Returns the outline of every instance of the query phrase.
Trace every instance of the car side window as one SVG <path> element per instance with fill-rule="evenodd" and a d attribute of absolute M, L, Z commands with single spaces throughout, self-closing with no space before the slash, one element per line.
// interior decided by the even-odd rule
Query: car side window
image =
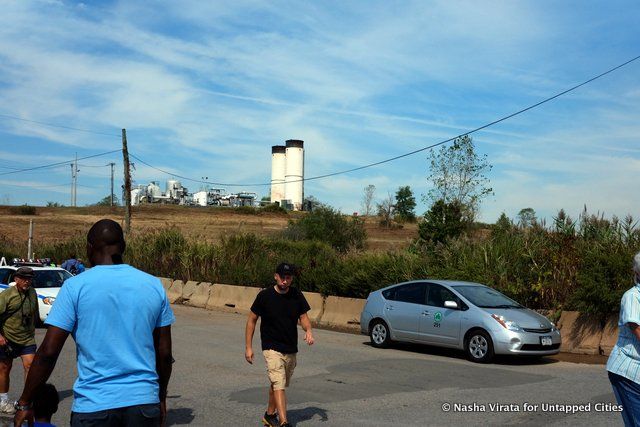
<path fill-rule="evenodd" d="M 9 283 L 8 278 L 9 280 L 9 276 L 12 271 L 11 269 L 3 268 L 4 269 L 0 269 L 0 283 L 4 284 L 8 284 Z"/>
<path fill-rule="evenodd" d="M 438 307 L 444 307 L 444 301 L 455 301 L 461 308 L 461 301 L 453 292 L 446 288 L 440 285 L 436 284 L 429 284 L 429 287 L 427 301 L 427 305 Z"/>
<path fill-rule="evenodd" d="M 404 302 L 424 305 L 425 301 L 425 285 L 422 283 L 409 283 L 395 288 L 395 296 L 394 300 Z"/>

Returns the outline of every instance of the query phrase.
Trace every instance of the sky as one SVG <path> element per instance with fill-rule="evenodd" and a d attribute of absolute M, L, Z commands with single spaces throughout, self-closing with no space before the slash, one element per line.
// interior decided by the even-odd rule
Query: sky
<path fill-rule="evenodd" d="M 248 191 L 267 196 L 271 177 L 271 147 L 291 138 L 305 140 L 305 178 L 356 168 L 423 148 L 466 132 L 534 104 L 640 55 L 640 9 L 636 1 L 331 1 L 110 1 L 4 0 L 0 17 L 0 204 L 70 204 L 71 160 L 122 149 L 121 129 L 126 129 L 129 151 L 148 165 L 194 180 L 238 185 L 222 187 L 229 192 Z M 493 167 L 487 175 L 494 194 L 482 201 L 479 220 L 493 223 L 503 211 L 513 219 L 522 208 L 532 207 L 540 218 L 551 219 L 561 208 L 575 218 L 585 206 L 594 214 L 640 217 L 640 205 L 635 199 L 640 168 L 640 59 L 604 77 L 541 106 L 472 135 L 478 155 L 485 155 Z M 418 200 L 417 213 L 422 214 L 430 205 L 423 197 L 430 190 L 428 151 L 362 170 L 305 183 L 304 193 L 347 213 L 360 211 L 365 187 L 375 184 L 377 202 L 394 194 L 400 186 L 410 186 Z M 110 162 L 116 162 L 116 190 L 123 184 L 122 154 L 118 152 L 79 161 L 77 205 L 93 204 L 110 194 Z M 135 184 L 164 183 L 173 177 L 133 159 Z M 206 184 L 179 179 L 193 193 Z M 19 172 L 15 170 L 61 162 L 58 167 Z"/>

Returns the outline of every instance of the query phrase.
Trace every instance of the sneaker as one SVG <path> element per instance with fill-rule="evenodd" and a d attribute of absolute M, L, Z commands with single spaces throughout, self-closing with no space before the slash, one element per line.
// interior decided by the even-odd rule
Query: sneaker
<path fill-rule="evenodd" d="M 12 403 L 8 401 L 4 401 L 0 402 L 0 413 L 7 414 L 14 414 L 16 411 L 14 407 L 13 403 Z"/>
<path fill-rule="evenodd" d="M 274 413 L 270 415 L 265 412 L 265 413 L 262 420 L 264 426 L 269 427 L 277 427 L 279 426 L 277 417 L 277 413 L 274 412 Z"/>

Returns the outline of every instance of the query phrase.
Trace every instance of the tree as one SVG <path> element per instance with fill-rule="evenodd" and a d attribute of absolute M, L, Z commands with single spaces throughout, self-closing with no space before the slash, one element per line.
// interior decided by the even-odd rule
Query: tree
<path fill-rule="evenodd" d="M 111 206 L 111 195 L 108 195 L 95 204 L 95 206 Z M 118 197 L 114 195 L 113 200 L 113 205 L 118 207 L 119 203 L 117 198 Z"/>
<path fill-rule="evenodd" d="M 416 218 L 415 211 L 416 203 L 415 198 L 412 191 L 409 186 L 403 186 L 405 187 L 400 187 L 396 193 L 395 214 L 397 218 L 400 222 L 415 222 Z"/>
<path fill-rule="evenodd" d="M 393 224 L 393 220 L 396 212 L 396 207 L 393 197 L 389 194 L 387 198 L 377 205 L 378 216 L 380 217 L 380 225 L 384 227 L 391 228 Z"/>
<path fill-rule="evenodd" d="M 364 193 L 362 203 L 362 207 L 363 215 L 368 216 L 371 214 L 373 208 L 374 194 L 376 189 L 375 185 L 371 184 L 364 188 Z"/>
<path fill-rule="evenodd" d="M 464 218 L 461 204 L 457 201 L 447 203 L 442 200 L 437 200 L 425 215 L 424 221 L 419 224 L 419 235 L 421 239 L 436 243 L 443 243 L 452 238 L 459 237 L 468 225 Z"/>
<path fill-rule="evenodd" d="M 427 201 L 435 202 L 442 200 L 445 206 L 454 202 L 458 203 L 466 220 L 471 221 L 475 220 L 481 199 L 493 193 L 486 175 L 492 168 L 487 159 L 487 155 L 477 156 L 472 138 L 467 135 L 458 138 L 449 146 L 442 146 L 438 152 L 431 150 L 429 155 L 431 173 L 428 178 L 434 187 L 428 193 Z"/>
<path fill-rule="evenodd" d="M 58 202 L 48 201 L 47 202 L 46 207 L 64 207 L 64 205 Z"/>
<path fill-rule="evenodd" d="M 521 209 L 519 213 L 517 214 L 519 226 L 523 228 L 528 228 L 536 224 L 537 220 L 536 214 L 533 208 L 528 207 Z"/>
<path fill-rule="evenodd" d="M 513 227 L 512 221 L 508 218 L 504 212 L 502 212 L 499 218 L 496 222 L 494 226 L 494 235 L 504 235 L 511 231 Z"/>

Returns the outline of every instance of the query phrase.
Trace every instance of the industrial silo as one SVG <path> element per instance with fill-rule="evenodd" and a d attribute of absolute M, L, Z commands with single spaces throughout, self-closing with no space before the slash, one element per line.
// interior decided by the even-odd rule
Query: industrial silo
<path fill-rule="evenodd" d="M 272 166 L 271 189 L 271 203 L 278 202 L 280 205 L 285 196 L 285 179 L 286 157 L 286 147 L 281 145 L 272 146 Z"/>
<path fill-rule="evenodd" d="M 301 140 L 286 140 L 286 155 L 285 178 L 285 198 L 292 206 L 294 210 L 301 210 L 304 194 L 303 188 L 304 170 L 304 150 L 303 146 L 304 142 Z"/>

